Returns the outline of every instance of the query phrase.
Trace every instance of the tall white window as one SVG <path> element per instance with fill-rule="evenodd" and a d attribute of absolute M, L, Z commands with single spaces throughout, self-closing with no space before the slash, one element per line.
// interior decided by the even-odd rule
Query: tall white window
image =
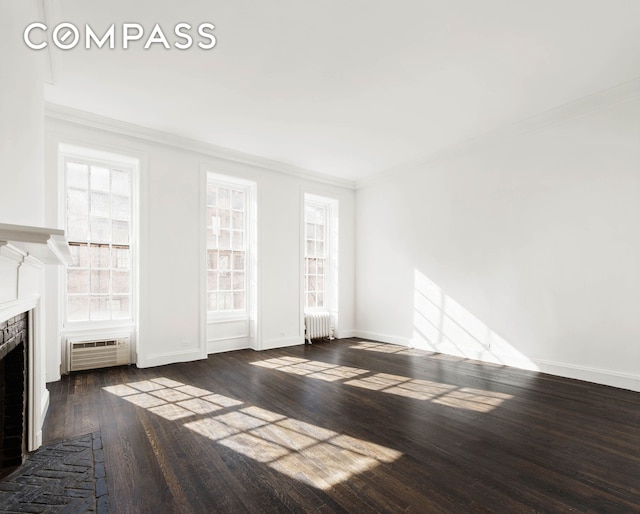
<path fill-rule="evenodd" d="M 248 187 L 219 181 L 209 176 L 207 183 L 207 292 L 208 313 L 212 314 L 217 313 L 239 314 L 248 312 L 248 247 L 249 241 L 247 232 L 248 224 Z"/>
<path fill-rule="evenodd" d="M 65 286 L 65 326 L 73 326 L 85 322 L 120 323 L 133 320 L 133 284 L 132 231 L 133 217 L 132 198 L 133 168 L 127 164 L 89 159 L 68 155 L 64 157 L 65 211 L 67 236 L 74 262 L 66 269 Z"/>
<path fill-rule="evenodd" d="M 305 265 L 304 288 L 305 310 L 326 309 L 328 302 L 327 286 L 328 258 L 328 214 L 329 204 L 307 199 L 305 203 L 305 240 L 304 257 Z"/>
<path fill-rule="evenodd" d="M 303 299 L 305 312 L 322 311 L 327 311 L 331 314 L 333 322 L 337 325 L 338 309 L 338 200 L 331 198 L 306 193 L 304 197 L 304 253 Z"/>

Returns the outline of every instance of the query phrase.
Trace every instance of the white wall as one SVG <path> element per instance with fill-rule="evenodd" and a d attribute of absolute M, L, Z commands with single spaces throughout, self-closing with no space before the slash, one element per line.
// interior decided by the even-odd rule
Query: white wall
<path fill-rule="evenodd" d="M 357 192 L 356 326 L 360 335 L 384 341 L 402 343 L 451 354 L 513 365 L 640 390 L 640 155 L 640 100 L 636 92 L 623 97 L 613 95 L 596 107 L 593 101 L 545 116 L 525 131 L 523 126 L 460 148 L 430 165 L 417 166 L 369 182 Z"/>
<path fill-rule="evenodd" d="M 44 219 L 43 129 L 44 122 L 43 107 L 43 78 L 42 55 L 27 48 L 23 41 L 22 32 L 29 23 L 37 19 L 36 1 L 30 0 L 17 1 L 2 0 L 0 22 L 0 119 L 0 223 L 23 225 L 42 226 Z"/>
<path fill-rule="evenodd" d="M 98 128 L 93 128 L 54 117 L 46 117 L 47 216 L 51 222 L 58 224 L 57 149 L 60 142 L 137 157 L 142 161 L 141 193 L 140 304 L 138 366 L 150 366 L 202 358 L 206 355 L 206 327 L 201 286 L 201 232 L 204 228 L 200 204 L 202 169 L 256 181 L 258 197 L 258 334 L 256 350 L 303 343 L 300 320 L 300 217 L 303 192 L 316 190 L 319 186 L 312 180 L 215 157 L 204 151 L 195 151 Z M 353 279 L 354 251 L 354 189 L 322 184 L 323 191 L 340 200 L 341 245 L 340 266 L 345 285 L 341 294 L 341 328 L 346 334 L 353 331 L 354 302 Z M 56 363 L 50 361 L 49 374 L 56 374 Z"/>

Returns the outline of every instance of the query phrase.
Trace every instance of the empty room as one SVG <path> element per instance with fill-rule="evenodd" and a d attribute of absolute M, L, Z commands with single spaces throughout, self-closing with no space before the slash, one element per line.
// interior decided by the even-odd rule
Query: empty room
<path fill-rule="evenodd" d="M 640 513 L 640 3 L 636 0 L 473 0 L 339 1 L 0 0 L 0 512 L 196 513 L 347 512 L 476 513 Z"/>

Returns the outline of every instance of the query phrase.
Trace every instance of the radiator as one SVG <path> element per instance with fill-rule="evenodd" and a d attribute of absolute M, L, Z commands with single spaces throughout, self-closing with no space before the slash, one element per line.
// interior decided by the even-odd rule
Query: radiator
<path fill-rule="evenodd" d="M 305 318 L 305 337 L 310 344 L 312 339 L 325 338 L 333 339 L 333 328 L 331 322 L 331 317 L 329 312 L 320 312 L 316 313 L 305 313 L 304 320 Z"/>
<path fill-rule="evenodd" d="M 69 371 L 75 371 L 93 369 L 115 366 L 130 364 L 131 360 L 130 344 L 128 336 L 120 338 L 96 340 L 74 341 L 69 341 Z"/>

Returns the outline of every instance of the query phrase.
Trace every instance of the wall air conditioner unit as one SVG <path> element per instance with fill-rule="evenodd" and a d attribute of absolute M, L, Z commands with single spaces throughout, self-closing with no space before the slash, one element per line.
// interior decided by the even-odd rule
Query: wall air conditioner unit
<path fill-rule="evenodd" d="M 130 341 L 129 337 L 120 337 L 118 338 L 109 338 L 97 340 L 79 340 L 69 341 L 68 356 L 69 354 L 69 371 L 77 371 L 131 364 L 131 356 Z"/>

